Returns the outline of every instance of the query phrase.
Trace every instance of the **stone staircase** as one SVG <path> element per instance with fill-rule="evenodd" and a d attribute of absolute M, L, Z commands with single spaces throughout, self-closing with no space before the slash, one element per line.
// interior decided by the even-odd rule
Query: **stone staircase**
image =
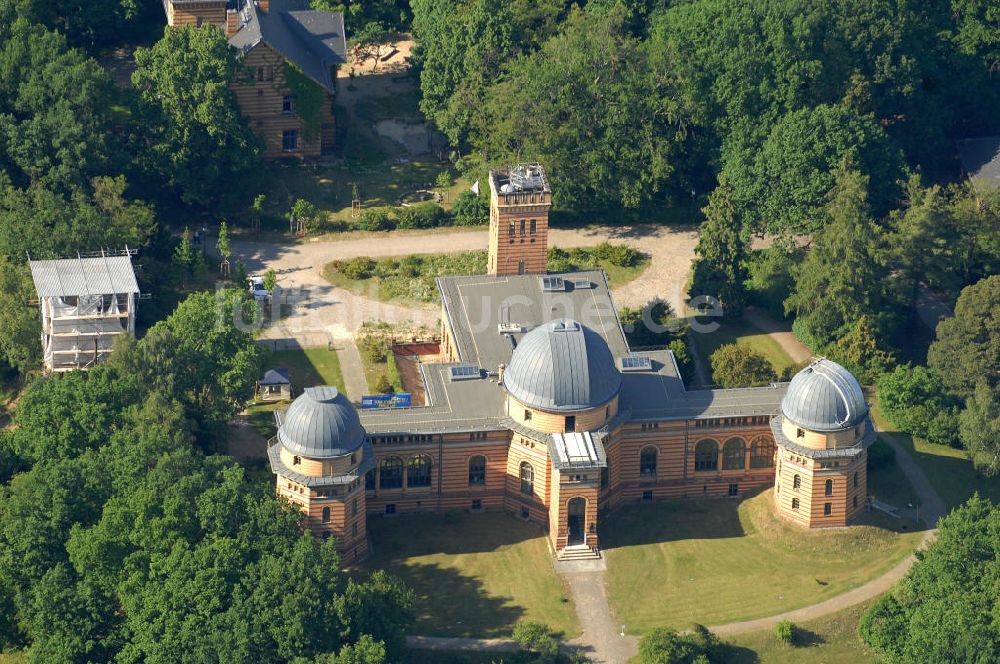
<path fill-rule="evenodd" d="M 601 558 L 600 550 L 596 548 L 592 548 L 586 545 L 581 544 L 568 546 L 557 553 L 557 560 L 562 561 L 592 560 Z"/>

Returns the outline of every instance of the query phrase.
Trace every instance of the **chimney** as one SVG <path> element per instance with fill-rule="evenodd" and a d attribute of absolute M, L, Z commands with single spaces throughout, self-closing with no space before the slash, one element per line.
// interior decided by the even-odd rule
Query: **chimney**
<path fill-rule="evenodd" d="M 258 0 L 257 5 L 259 10 L 265 13 L 267 13 L 269 9 L 269 0 Z"/>
<path fill-rule="evenodd" d="M 238 19 L 238 12 L 234 9 L 226 9 L 226 26 L 225 28 L 227 37 L 233 36 L 239 30 Z"/>

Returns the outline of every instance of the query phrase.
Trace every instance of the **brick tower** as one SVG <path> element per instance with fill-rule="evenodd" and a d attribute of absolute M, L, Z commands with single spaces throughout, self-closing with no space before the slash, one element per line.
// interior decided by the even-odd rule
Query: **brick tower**
<path fill-rule="evenodd" d="M 539 164 L 531 164 L 490 171 L 489 177 L 490 193 L 490 226 L 488 274 L 493 275 L 528 274 L 540 274 L 547 272 L 547 251 L 548 215 L 551 204 L 551 193 L 544 169 Z"/>

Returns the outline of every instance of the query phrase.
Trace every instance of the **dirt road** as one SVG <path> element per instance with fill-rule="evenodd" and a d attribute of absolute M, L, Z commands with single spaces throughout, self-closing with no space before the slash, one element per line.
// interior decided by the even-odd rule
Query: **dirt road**
<path fill-rule="evenodd" d="M 234 259 L 242 259 L 252 273 L 274 268 L 279 277 L 279 284 L 285 291 L 303 289 L 303 298 L 296 313 L 263 333 L 264 339 L 294 338 L 323 332 L 336 341 L 350 339 L 365 320 L 380 320 L 435 325 L 439 315 L 437 303 L 423 307 L 403 306 L 378 302 L 375 297 L 363 297 L 330 285 L 322 276 L 323 266 L 334 260 L 365 256 L 376 258 L 415 254 L 483 250 L 487 245 L 487 230 L 449 230 L 434 232 L 351 233 L 344 236 L 278 244 L 238 240 L 232 241 Z M 550 233 L 550 245 L 568 248 L 595 245 L 604 241 L 629 244 L 651 255 L 651 265 L 640 277 L 612 292 L 617 306 L 641 306 L 655 296 L 667 299 L 678 312 L 682 310 L 684 284 L 689 271 L 697 238 L 696 229 L 687 227 L 678 229 L 661 226 L 642 225 L 638 226 L 595 226 L 582 229 L 553 229 Z"/>

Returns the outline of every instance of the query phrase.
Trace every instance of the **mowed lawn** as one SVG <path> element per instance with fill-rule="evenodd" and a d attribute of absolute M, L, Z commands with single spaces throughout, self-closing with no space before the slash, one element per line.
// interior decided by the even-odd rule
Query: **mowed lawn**
<path fill-rule="evenodd" d="M 778 640 L 772 630 L 762 630 L 725 638 L 733 646 L 726 664 L 785 664 L 789 662 L 813 662 L 825 664 L 859 664 L 875 662 L 874 655 L 861 640 L 858 634 L 858 622 L 872 602 L 866 602 L 817 619 L 797 624 L 795 644 L 787 644 Z"/>
<path fill-rule="evenodd" d="M 647 505 L 626 506 L 603 520 L 602 541 L 608 562 L 607 583 L 613 608 L 630 633 L 642 633 L 659 626 L 686 628 L 693 623 L 720 624 L 766 616 L 819 602 L 856 587 L 888 570 L 915 548 L 922 534 L 913 532 L 898 533 L 883 526 L 897 525 L 896 520 L 882 515 L 867 515 L 877 526 L 862 525 L 840 530 L 808 531 L 783 523 L 772 512 L 772 489 L 742 501 L 715 499 L 683 500 Z"/>
<path fill-rule="evenodd" d="M 344 383 L 338 357 L 335 351 L 324 348 L 308 348 L 306 349 L 284 350 L 272 352 L 267 362 L 267 368 L 283 367 L 289 369 L 292 382 L 293 396 L 301 395 L 303 388 L 319 385 L 332 385 L 343 391 Z"/>
<path fill-rule="evenodd" d="M 921 467 L 947 508 L 953 508 L 963 503 L 977 492 L 995 502 L 1000 502 L 1000 478 L 987 478 L 978 474 L 963 450 L 933 443 L 897 430 L 883 415 L 877 403 L 873 399 L 872 414 L 879 429 L 887 433 L 910 453 Z"/>
<path fill-rule="evenodd" d="M 543 533 L 536 527 L 503 513 L 468 514 L 452 512 L 444 515 L 408 515 L 394 518 L 370 517 L 367 524 L 373 540 L 373 552 L 362 571 L 384 569 L 401 577 L 415 592 L 417 620 L 411 631 L 415 634 L 432 636 L 509 637 L 516 622 L 523 618 L 542 622 L 568 638 L 580 634 L 568 588 L 555 571 Z"/>
<path fill-rule="evenodd" d="M 722 345 L 737 343 L 745 343 L 760 353 L 770 361 L 779 376 L 784 369 L 795 364 L 792 359 L 773 338 L 764 332 L 742 319 L 720 319 L 702 318 L 705 323 L 717 322 L 721 326 L 713 333 L 701 333 L 692 329 L 691 337 L 700 355 L 704 361 L 707 371 L 711 372 L 711 355 Z"/>

